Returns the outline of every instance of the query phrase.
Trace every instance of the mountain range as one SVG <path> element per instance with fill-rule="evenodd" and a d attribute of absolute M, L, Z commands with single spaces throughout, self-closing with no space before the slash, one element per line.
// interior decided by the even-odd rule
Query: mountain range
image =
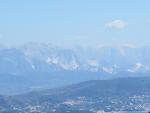
<path fill-rule="evenodd" d="M 23 46 L 17 47 L 11 47 L 7 48 L 3 47 L 0 48 L 0 62 L 1 60 L 0 69 L 1 69 L 0 73 L 4 73 L 17 74 L 25 72 L 36 72 L 34 71 L 43 72 L 47 72 L 65 70 L 77 71 L 78 70 L 83 70 L 95 72 L 104 72 L 112 74 L 124 71 L 122 72 L 129 72 L 133 73 L 138 72 L 146 72 L 150 71 L 150 61 L 149 57 L 150 53 L 150 46 L 140 47 L 121 46 L 111 47 L 107 46 L 96 48 L 70 47 L 70 48 L 65 47 L 53 46 L 49 44 L 42 44 L 30 43 L 32 44 L 27 44 Z"/>
<path fill-rule="evenodd" d="M 114 78 L 123 77 L 136 76 L 134 77 L 145 76 L 149 76 L 150 70 L 150 58 L 149 60 L 150 52 L 150 46 L 141 47 L 127 46 L 107 46 L 94 48 L 74 47 L 66 47 L 54 46 L 50 44 L 29 43 L 25 45 L 17 47 L 6 47 L 0 46 L 0 84 L 1 88 L 0 90 L 0 94 L 15 94 L 24 92 L 28 91 L 58 87 L 81 82 L 89 80 Z"/>

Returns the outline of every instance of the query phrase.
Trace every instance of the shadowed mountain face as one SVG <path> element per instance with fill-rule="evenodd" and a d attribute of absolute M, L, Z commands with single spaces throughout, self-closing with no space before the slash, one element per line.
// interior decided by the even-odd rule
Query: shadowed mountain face
<path fill-rule="evenodd" d="M 32 111 L 42 113 L 67 113 L 65 112 L 69 111 L 72 113 L 78 112 L 79 113 L 97 113 L 104 110 L 105 111 L 141 111 L 150 110 L 150 78 L 148 77 L 145 77 L 141 78 L 124 78 L 108 80 L 96 80 L 85 82 L 78 84 L 62 88 L 41 91 L 28 93 L 27 94 L 19 95 L 8 97 L 4 97 L 0 100 L 5 100 L 7 104 L 3 107 L 3 101 L 0 105 L 2 107 L 3 111 L 8 110 L 14 110 L 15 109 L 17 113 L 21 112 L 22 113 L 32 113 Z"/>
<path fill-rule="evenodd" d="M 0 50 L 0 94 L 16 94 L 25 92 L 35 90 L 60 87 L 61 86 L 65 86 L 70 84 L 77 83 L 89 80 L 101 79 L 116 78 L 121 77 L 136 76 L 134 77 L 141 76 L 149 76 L 150 70 L 150 58 L 149 60 L 150 52 L 150 47 L 142 47 L 140 48 L 123 46 L 119 47 L 112 47 L 90 48 L 84 48 L 76 47 L 70 48 L 58 47 L 50 45 L 40 44 L 28 44 L 23 46 L 15 48 L 9 48 L 1 47 Z"/>

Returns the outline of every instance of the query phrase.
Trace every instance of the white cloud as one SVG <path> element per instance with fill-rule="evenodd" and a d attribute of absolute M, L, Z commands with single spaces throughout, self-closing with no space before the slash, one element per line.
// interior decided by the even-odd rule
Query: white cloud
<path fill-rule="evenodd" d="M 126 27 L 128 23 L 126 21 L 122 20 L 114 20 L 110 22 L 105 24 L 105 26 L 109 28 L 122 29 Z"/>

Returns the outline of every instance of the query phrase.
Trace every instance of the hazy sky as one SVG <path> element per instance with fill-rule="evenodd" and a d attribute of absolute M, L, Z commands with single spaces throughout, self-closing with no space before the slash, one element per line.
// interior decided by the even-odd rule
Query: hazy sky
<path fill-rule="evenodd" d="M 131 44 L 140 45 L 150 45 L 150 0 L 0 0 L 0 43 L 7 45 L 17 45 L 23 44 L 29 42 L 43 42 L 55 44 L 60 44 L 67 45 L 71 44 L 84 45 L 88 45 L 92 46 L 99 45 Z"/>

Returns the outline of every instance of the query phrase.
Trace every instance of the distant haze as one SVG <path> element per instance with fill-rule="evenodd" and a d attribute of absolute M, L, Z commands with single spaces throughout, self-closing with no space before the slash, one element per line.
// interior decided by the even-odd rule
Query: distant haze
<path fill-rule="evenodd" d="M 33 42 L 50 43 L 58 45 L 79 45 L 85 46 L 118 45 L 129 44 L 141 46 L 150 44 L 150 17 L 149 13 L 150 9 L 150 0 L 143 0 L 139 1 L 135 0 L 127 0 L 123 1 L 117 0 L 109 1 L 111 0 L 76 0 L 72 1 L 68 0 L 53 0 L 55 1 L 47 0 L 22 0 L 24 1 L 16 0 L 5 0 L 0 2 L 0 16 L 1 14 L 0 23 L 0 44 L 9 45 L 9 46 L 14 45 L 20 45 L 29 42 Z"/>

